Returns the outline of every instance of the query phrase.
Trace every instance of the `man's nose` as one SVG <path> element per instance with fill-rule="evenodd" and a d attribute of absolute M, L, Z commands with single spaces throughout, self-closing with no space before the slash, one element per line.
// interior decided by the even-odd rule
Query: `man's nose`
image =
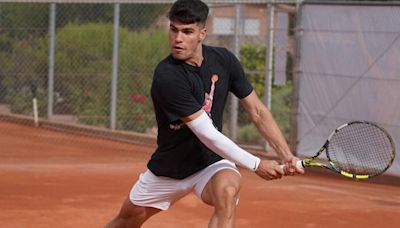
<path fill-rule="evenodd" d="M 183 36 L 182 32 L 177 32 L 175 38 L 175 42 L 182 42 L 183 40 Z"/>

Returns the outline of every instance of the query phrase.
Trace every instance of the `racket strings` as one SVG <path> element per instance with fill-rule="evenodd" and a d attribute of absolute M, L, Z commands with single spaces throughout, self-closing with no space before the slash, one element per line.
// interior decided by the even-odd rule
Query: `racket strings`
<path fill-rule="evenodd" d="M 392 141 L 386 132 L 374 125 L 360 122 L 351 124 L 341 129 L 334 134 L 329 141 L 327 153 L 328 157 L 334 164 L 338 168 L 349 173 L 360 175 L 377 175 L 385 171 L 389 167 L 393 160 L 394 153 L 394 149 Z"/>

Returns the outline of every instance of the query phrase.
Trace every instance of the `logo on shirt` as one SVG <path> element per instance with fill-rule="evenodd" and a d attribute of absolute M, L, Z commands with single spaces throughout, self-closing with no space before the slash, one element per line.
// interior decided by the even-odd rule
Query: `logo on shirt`
<path fill-rule="evenodd" d="M 202 107 L 203 109 L 209 116 L 211 119 L 211 111 L 213 103 L 214 94 L 215 88 L 215 84 L 218 80 L 218 76 L 217 74 L 213 74 L 211 78 L 211 84 L 210 93 L 205 92 L 205 99 Z M 174 124 L 170 124 L 170 129 L 175 130 L 179 130 L 187 126 L 183 123 L 176 123 Z"/>
<path fill-rule="evenodd" d="M 211 82 L 212 82 L 210 90 L 210 93 L 205 93 L 205 99 L 203 105 L 203 109 L 211 118 L 211 111 L 213 103 L 214 94 L 215 88 L 215 84 L 218 80 L 218 75 L 214 74 L 213 74 L 211 78 Z"/>
<path fill-rule="evenodd" d="M 182 122 L 183 123 L 175 124 L 171 124 L 169 125 L 170 129 L 175 130 L 179 130 L 187 126 Z"/>

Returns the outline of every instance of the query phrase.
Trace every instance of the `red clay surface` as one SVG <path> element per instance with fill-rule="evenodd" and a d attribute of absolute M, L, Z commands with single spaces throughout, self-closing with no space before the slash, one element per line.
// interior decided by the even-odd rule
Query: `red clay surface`
<path fill-rule="evenodd" d="M 146 162 L 154 148 L 133 145 L 62 133 L 4 122 L 0 122 L 0 227 L 13 228 L 37 227 L 48 228 L 78 227 L 82 228 L 101 227 L 118 212 L 121 204 L 141 171 L 145 170 Z M 308 227 L 364 227 L 400 227 L 400 186 L 357 182 L 343 178 L 332 178 L 335 174 L 318 174 L 309 171 L 306 175 L 286 178 L 278 181 L 264 181 L 248 171 L 243 170 L 243 184 L 240 202 L 237 212 L 237 227 Z M 212 212 L 212 208 L 204 204 L 191 193 L 165 212 L 159 213 L 150 219 L 143 227 L 148 228 L 153 227 L 196 228 L 207 227 L 208 219 Z"/>

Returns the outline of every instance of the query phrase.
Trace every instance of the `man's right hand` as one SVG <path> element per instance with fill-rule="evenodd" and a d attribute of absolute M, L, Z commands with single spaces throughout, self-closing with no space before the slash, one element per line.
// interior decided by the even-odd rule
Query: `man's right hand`
<path fill-rule="evenodd" d="M 283 170 L 277 161 L 273 160 L 261 160 L 259 165 L 256 171 L 255 172 L 257 175 L 266 180 L 273 180 L 282 178 L 285 174 Z"/>

